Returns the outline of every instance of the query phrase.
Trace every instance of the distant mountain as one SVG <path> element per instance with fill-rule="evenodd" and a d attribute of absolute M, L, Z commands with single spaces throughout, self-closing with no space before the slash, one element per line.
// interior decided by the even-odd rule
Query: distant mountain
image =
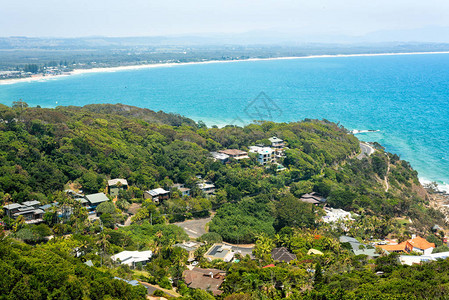
<path fill-rule="evenodd" d="M 161 36 L 139 37 L 106 37 L 98 36 L 74 38 L 50 37 L 41 37 L 43 38 L 17 36 L 0 38 L 0 49 L 62 49 L 66 50 L 81 49 L 150 47 L 167 45 L 180 46 L 259 45 L 275 45 L 303 47 L 313 43 L 333 44 L 360 45 L 386 43 L 449 43 L 449 27 L 427 27 L 418 29 L 396 30 L 384 30 L 372 32 L 362 36 L 341 35 L 336 33 L 320 34 L 306 34 L 294 31 L 270 30 L 260 30 L 234 34 L 224 33 Z"/>
<path fill-rule="evenodd" d="M 402 42 L 439 43 L 449 43 L 449 27 L 425 27 L 423 28 L 412 29 L 404 30 L 387 30 L 377 31 L 364 35 L 366 36 L 361 37 L 361 41 L 369 42 L 373 43 L 382 42 Z"/>

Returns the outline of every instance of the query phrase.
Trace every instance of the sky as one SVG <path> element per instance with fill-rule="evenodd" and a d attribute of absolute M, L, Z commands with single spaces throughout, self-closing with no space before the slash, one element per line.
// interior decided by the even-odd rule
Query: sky
<path fill-rule="evenodd" d="M 227 0 L 223 1 L 213 0 L 158 0 L 0 0 L 0 36 L 69 37 L 98 36 L 149 36 L 182 35 L 209 33 L 239 33 L 255 31 L 265 31 L 280 32 L 299 35 L 316 34 L 332 34 L 356 36 L 383 30 L 405 30 L 426 27 L 449 27 L 449 1 L 445 0 L 332 0 Z"/>

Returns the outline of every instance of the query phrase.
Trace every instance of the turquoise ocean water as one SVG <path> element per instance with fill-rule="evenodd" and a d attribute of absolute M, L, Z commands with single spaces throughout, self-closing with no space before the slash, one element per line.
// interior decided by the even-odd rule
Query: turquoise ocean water
<path fill-rule="evenodd" d="M 380 132 L 356 134 L 362 140 L 379 142 L 391 152 L 399 154 L 403 159 L 410 161 L 422 180 L 435 180 L 449 188 L 449 67 L 449 54 L 430 54 L 426 55 L 407 55 L 317 58 L 286 60 L 250 61 L 189 65 L 112 72 L 83 74 L 38 82 L 26 82 L 0 86 L 0 103 L 9 105 L 14 101 L 21 99 L 33 106 L 52 107 L 59 105 L 82 105 L 94 103 L 120 103 L 177 113 L 211 124 L 223 125 L 229 123 L 243 125 L 253 119 L 266 119 L 276 121 L 294 121 L 306 118 L 323 118 L 340 123 L 349 129 L 372 129 Z"/>

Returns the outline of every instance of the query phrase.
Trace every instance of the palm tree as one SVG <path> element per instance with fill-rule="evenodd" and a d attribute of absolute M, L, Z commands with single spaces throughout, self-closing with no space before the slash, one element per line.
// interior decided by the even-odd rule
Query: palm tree
<path fill-rule="evenodd" d="M 25 219 L 23 215 L 19 215 L 15 221 L 13 227 L 13 231 L 16 232 L 21 229 L 24 225 L 25 223 Z"/>
<path fill-rule="evenodd" d="M 110 243 L 108 239 L 111 237 L 102 231 L 99 235 L 99 238 L 97 242 L 96 243 L 98 246 L 102 251 L 102 264 L 103 262 L 104 255 L 106 252 L 108 248 L 109 250 L 110 244 Z"/>
<path fill-rule="evenodd" d="M 274 246 L 273 240 L 263 233 L 262 235 L 259 235 L 256 244 L 254 251 L 256 256 L 261 259 L 265 257 L 266 255 L 270 254 Z"/>

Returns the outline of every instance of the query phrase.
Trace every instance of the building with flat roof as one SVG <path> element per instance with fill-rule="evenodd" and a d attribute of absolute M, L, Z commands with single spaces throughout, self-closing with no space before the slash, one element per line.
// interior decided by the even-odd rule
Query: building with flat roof
<path fill-rule="evenodd" d="M 215 193 L 215 186 L 212 182 L 204 180 L 203 180 L 198 183 L 197 184 L 198 188 L 207 196 L 212 195 Z"/>
<path fill-rule="evenodd" d="M 249 148 L 249 152 L 252 153 L 256 153 L 257 155 L 257 160 L 261 165 L 265 165 L 271 163 L 273 163 L 275 160 L 274 154 L 274 150 L 269 147 L 251 146 Z"/>
<path fill-rule="evenodd" d="M 187 251 L 189 255 L 188 257 L 188 261 L 194 261 L 195 257 L 194 252 L 195 254 L 195 251 L 203 245 L 204 245 L 203 243 L 192 241 L 187 241 L 187 242 L 175 244 L 173 247 L 179 247 L 186 250 Z"/>
<path fill-rule="evenodd" d="M 131 267 L 135 267 L 137 263 L 142 263 L 140 264 L 144 265 L 148 262 L 149 262 L 152 256 L 152 251 L 150 250 L 146 250 L 148 251 L 123 251 L 112 256 L 110 257 L 113 261 L 121 264 L 125 264 Z"/>
<path fill-rule="evenodd" d="M 234 251 L 233 251 L 231 246 L 230 245 L 220 244 L 214 244 L 204 255 L 204 257 L 210 261 L 212 261 L 216 259 L 222 260 L 226 262 L 230 262 L 233 259 L 234 255 Z"/>
<path fill-rule="evenodd" d="M 220 161 L 221 163 L 225 163 L 229 161 L 230 156 L 226 154 L 217 152 L 210 152 L 210 153 L 212 157 L 215 161 Z"/>
<path fill-rule="evenodd" d="M 449 258 L 449 252 L 442 252 L 440 253 L 434 253 L 432 254 L 415 256 L 411 255 L 401 255 L 399 256 L 399 260 L 402 265 L 406 265 L 421 264 L 427 262 L 435 261 L 440 259 L 443 260 Z"/>
<path fill-rule="evenodd" d="M 181 192 L 182 197 L 183 196 L 190 196 L 190 192 L 191 190 L 190 188 L 186 188 L 184 184 L 176 183 L 178 184 L 174 184 L 171 188 L 172 189 L 176 189 L 180 192 Z"/>
<path fill-rule="evenodd" d="M 285 147 L 285 144 L 283 140 L 277 137 L 272 137 L 268 139 L 271 143 L 271 147 L 277 149 L 281 149 Z"/>

